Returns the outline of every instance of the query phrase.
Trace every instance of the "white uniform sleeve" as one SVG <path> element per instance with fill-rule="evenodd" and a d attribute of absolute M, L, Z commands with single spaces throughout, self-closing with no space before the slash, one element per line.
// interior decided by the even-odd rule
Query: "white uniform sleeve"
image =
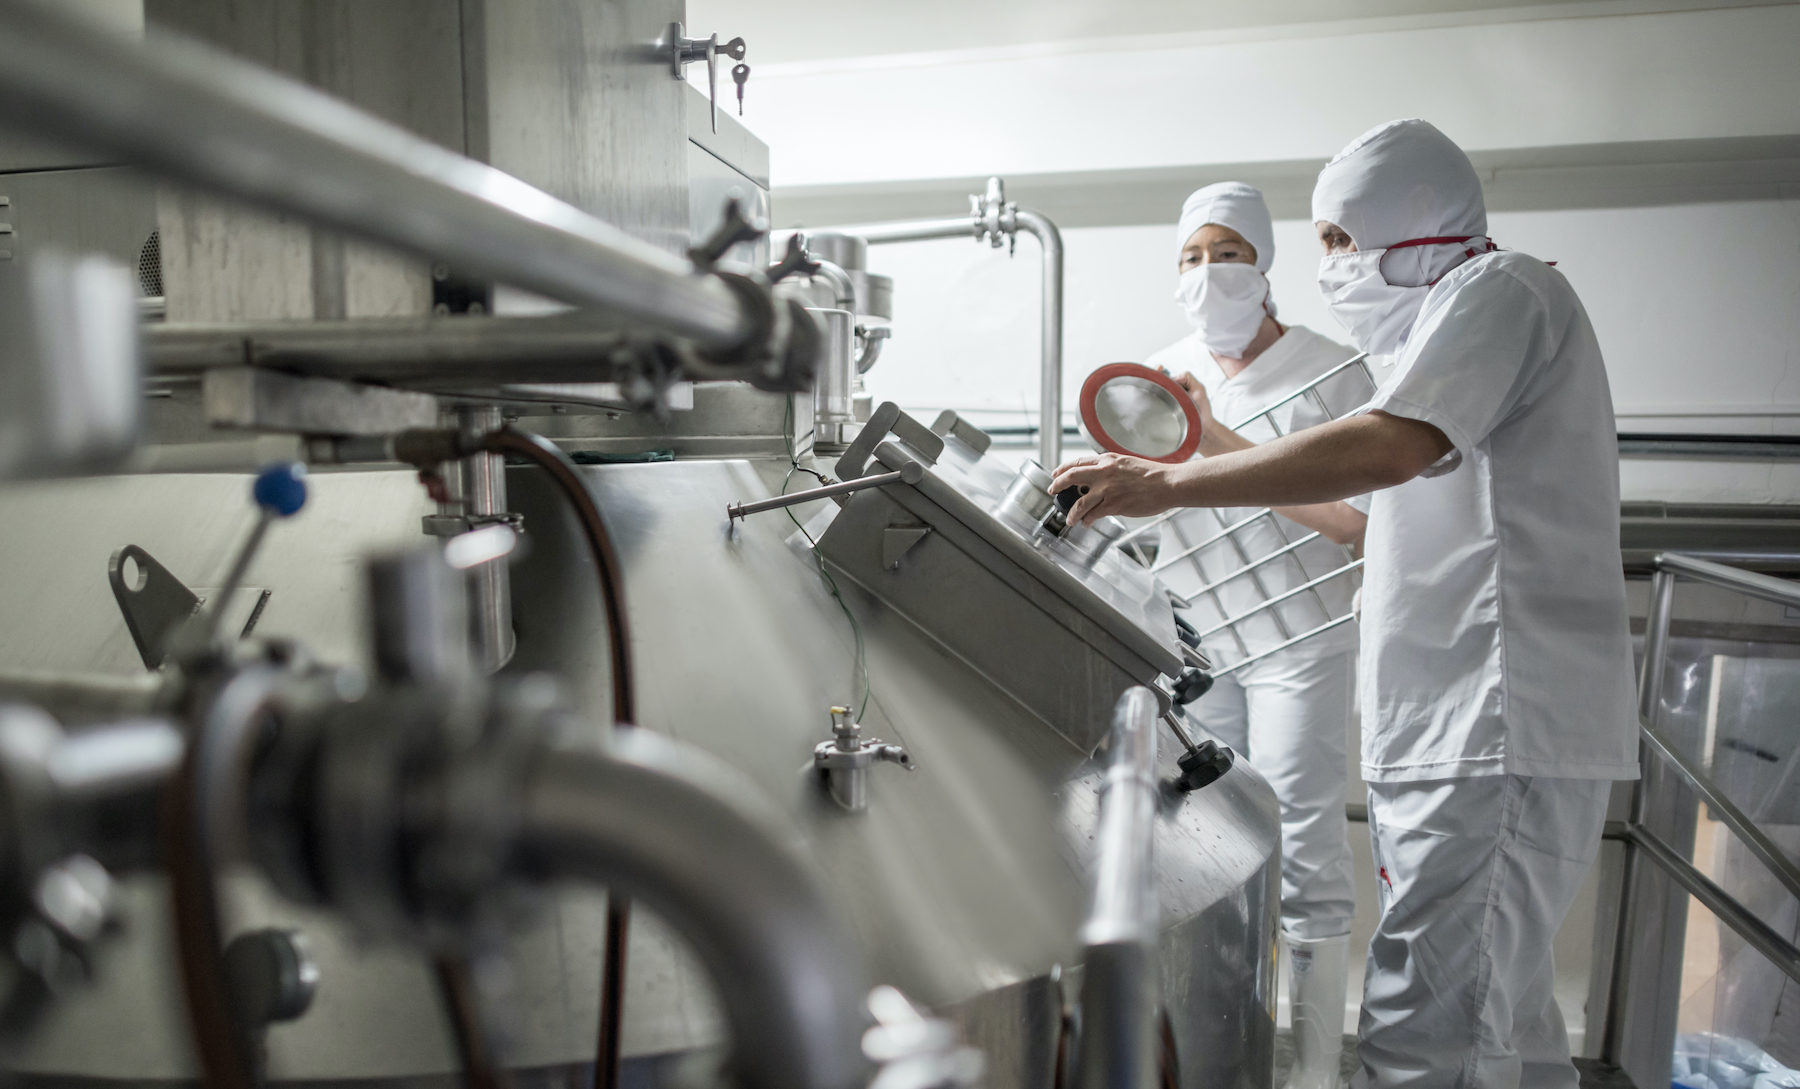
<path fill-rule="evenodd" d="M 1524 402 L 1533 379 L 1554 350 L 1545 304 L 1528 285 L 1504 269 L 1488 267 L 1478 269 L 1427 302 L 1391 377 L 1359 412 L 1377 410 L 1435 425 L 1455 448 L 1426 473 L 1432 476 L 1451 471 Z"/>
<path fill-rule="evenodd" d="M 1365 494 L 1348 497 L 1341 501 L 1366 516 L 1369 512 L 1371 504 L 1370 496 Z"/>

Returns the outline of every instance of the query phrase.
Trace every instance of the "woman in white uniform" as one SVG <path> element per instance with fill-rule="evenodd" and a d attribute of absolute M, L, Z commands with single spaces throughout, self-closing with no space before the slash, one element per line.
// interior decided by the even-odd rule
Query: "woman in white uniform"
<path fill-rule="evenodd" d="M 1221 678 L 1191 710 L 1211 734 L 1241 754 L 1267 778 L 1280 801 L 1282 828 L 1281 913 L 1296 1049 L 1289 1089 L 1336 1089 L 1346 984 L 1347 946 L 1355 907 L 1344 800 L 1356 641 L 1354 627 L 1346 624 L 1269 655 Z M 1279 324 L 1266 275 L 1275 252 L 1271 218 L 1260 191 L 1243 183 L 1225 182 L 1202 187 L 1186 199 L 1177 228 L 1178 298 L 1195 330 L 1146 361 L 1178 377 L 1202 413 L 1201 457 L 1227 451 L 1235 439 L 1225 424 L 1247 420 L 1354 356 L 1355 352 L 1303 327 Z M 1294 510 L 1250 522 L 1161 573 L 1172 589 L 1193 600 L 1186 619 L 1203 632 L 1344 565 L 1347 548 L 1361 546 L 1366 500 Z M 1206 639 L 1204 647 L 1216 665 L 1225 666 L 1279 645 L 1350 611 L 1351 579 L 1345 575 L 1249 617 Z M 1183 511 L 1165 527 L 1163 553 L 1184 552 L 1255 513 L 1254 508 Z M 1329 416 L 1313 399 L 1303 397 L 1279 408 L 1275 421 L 1284 433 L 1326 422 Z M 1246 562 L 1275 553 L 1316 528 L 1325 536 L 1250 571 Z M 1368 393 L 1366 384 L 1355 389 L 1340 410 L 1352 408 Z"/>
<path fill-rule="evenodd" d="M 1551 943 L 1596 852 L 1612 780 L 1636 778 L 1636 716 L 1619 544 L 1616 428 L 1605 368 L 1594 331 L 1570 283 L 1553 267 L 1490 242 L 1479 179 L 1463 152 L 1427 122 L 1409 119 L 1371 129 L 1330 162 L 1314 188 L 1313 215 L 1324 250 L 1319 279 L 1328 304 L 1362 350 L 1398 354 L 1392 373 L 1359 414 L 1237 452 L 1173 466 L 1104 454 L 1065 465 L 1053 485 L 1087 487 L 1070 520 L 1153 514 L 1173 506 L 1315 503 L 1371 491 L 1361 632 L 1362 756 L 1382 913 L 1368 953 L 1355 1087 L 1576 1089 L 1578 1082 L 1552 989 Z"/>

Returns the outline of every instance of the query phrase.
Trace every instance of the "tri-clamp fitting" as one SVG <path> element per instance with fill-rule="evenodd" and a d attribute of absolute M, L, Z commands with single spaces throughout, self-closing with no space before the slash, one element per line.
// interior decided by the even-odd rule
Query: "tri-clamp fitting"
<path fill-rule="evenodd" d="M 849 707 L 833 706 L 831 710 L 833 739 L 816 745 L 814 752 L 814 762 L 834 800 L 848 811 L 859 812 L 867 809 L 867 778 L 869 766 L 879 761 L 896 763 L 910 771 L 916 768 L 904 746 L 886 743 L 876 738 L 862 739 L 860 723 L 855 722 Z"/>
<path fill-rule="evenodd" d="M 982 195 L 970 194 L 970 213 L 975 222 L 974 227 L 978 241 L 987 241 L 992 248 L 999 249 L 1004 244 L 1009 250 L 1009 256 L 1016 248 L 1018 203 L 1006 200 L 1003 180 L 996 176 L 988 179 L 985 191 Z"/>

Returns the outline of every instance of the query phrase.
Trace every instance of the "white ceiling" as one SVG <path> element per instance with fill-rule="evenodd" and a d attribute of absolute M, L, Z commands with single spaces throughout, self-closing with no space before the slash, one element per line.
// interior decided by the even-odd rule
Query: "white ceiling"
<path fill-rule="evenodd" d="M 879 55 L 925 53 L 1164 34 L 1235 32 L 1310 24 L 1436 21 L 1446 19 L 1526 19 L 1753 5 L 1771 0 L 1507 0 L 1099 0 L 687 0 L 688 33 L 745 37 L 752 65 Z"/>

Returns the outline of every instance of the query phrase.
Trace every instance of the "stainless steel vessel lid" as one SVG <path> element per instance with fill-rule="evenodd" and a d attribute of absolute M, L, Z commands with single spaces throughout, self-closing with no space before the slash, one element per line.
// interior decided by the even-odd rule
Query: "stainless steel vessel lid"
<path fill-rule="evenodd" d="M 1170 464 L 1188 460 L 1199 447 L 1201 428 L 1198 411 L 1190 397 L 1167 374 L 1133 363 L 1111 363 L 1095 370 L 1084 383 L 1078 403 L 1084 432 L 1096 448 Z"/>

